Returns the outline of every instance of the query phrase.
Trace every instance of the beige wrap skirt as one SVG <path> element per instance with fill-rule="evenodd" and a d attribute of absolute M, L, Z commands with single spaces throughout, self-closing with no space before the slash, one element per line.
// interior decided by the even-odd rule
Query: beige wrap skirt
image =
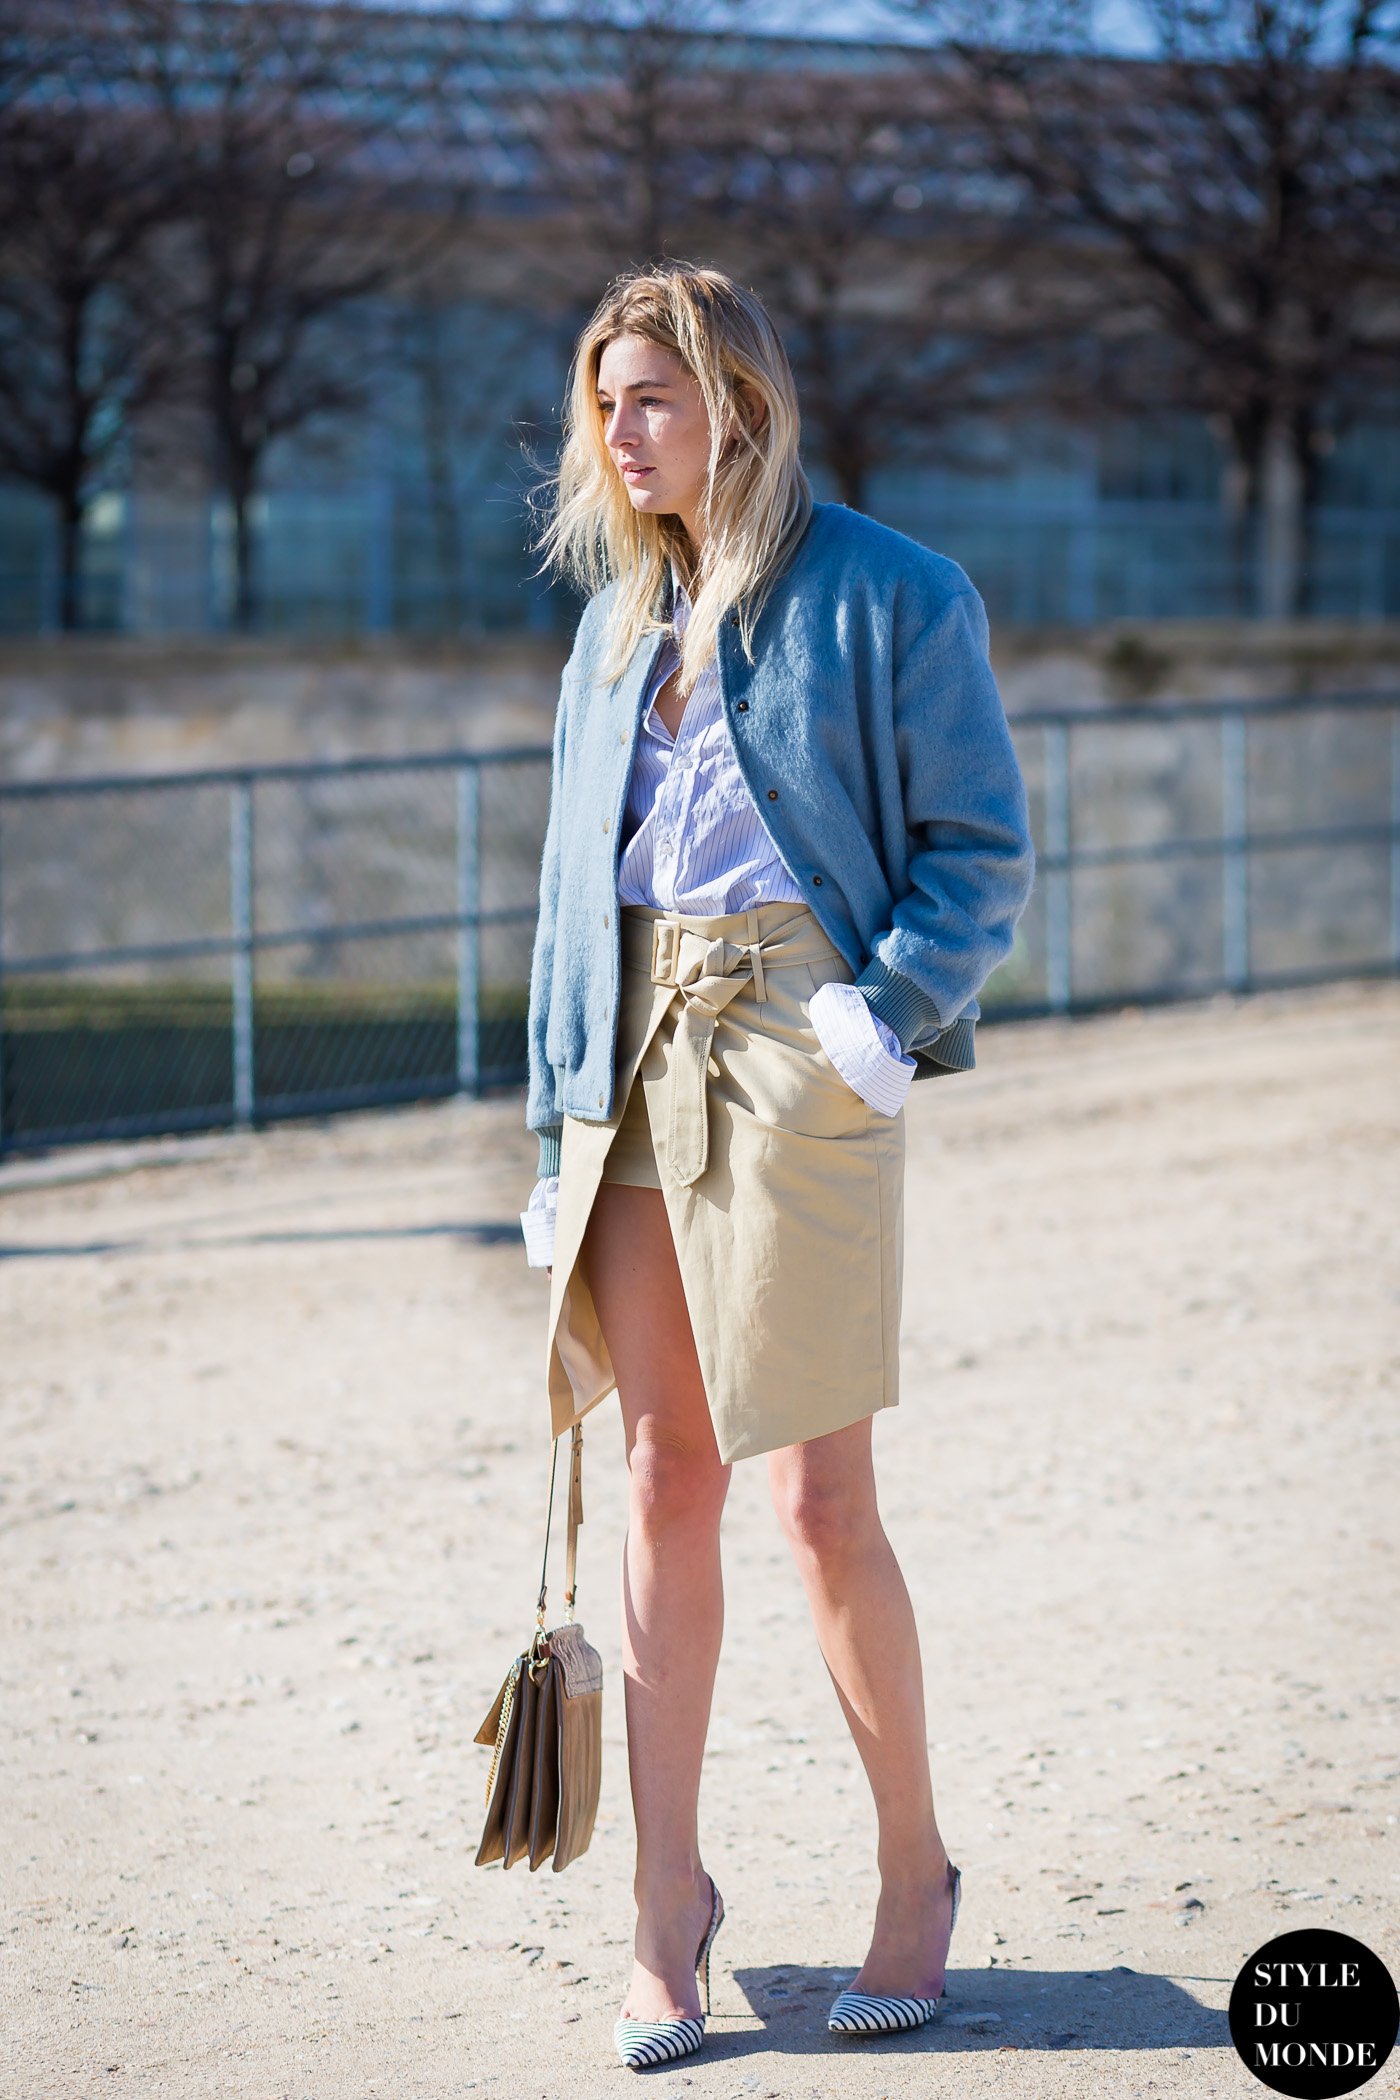
<path fill-rule="evenodd" d="M 617 1383 L 580 1254 L 594 1197 L 604 1180 L 660 1188 L 664 1201 L 722 1463 L 828 1434 L 897 1403 L 903 1260 L 904 1113 L 890 1118 L 865 1103 L 826 1056 L 807 1011 L 818 986 L 854 976 L 806 904 L 782 901 L 718 916 L 696 916 L 625 904 L 620 912 L 622 973 L 613 1115 L 606 1123 L 564 1117 L 547 1339 L 547 1377 L 554 1435 L 560 1434 L 614 1389 Z"/>

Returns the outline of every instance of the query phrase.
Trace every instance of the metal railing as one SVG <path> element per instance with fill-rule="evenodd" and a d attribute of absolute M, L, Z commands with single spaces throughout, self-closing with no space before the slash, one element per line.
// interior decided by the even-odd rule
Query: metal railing
<path fill-rule="evenodd" d="M 549 749 L 531 745 L 481 753 L 304 763 L 0 785 L 0 1149 L 313 1114 L 517 1082 L 524 1068 L 525 992 L 549 774 Z M 178 847 L 194 841 L 184 898 L 192 928 L 161 939 L 133 937 L 152 910 L 150 856 L 162 852 L 179 880 Z M 49 944 L 39 935 L 105 917 L 124 937 Z M 139 1059 L 167 1081 L 160 1102 L 136 1102 Z M 499 939 L 492 999 L 483 1000 L 483 965 L 495 935 Z M 75 1072 L 95 1040 L 102 1072 Z M 65 1114 L 44 1113 L 43 1098 L 67 1100 Z M 209 1073 L 211 1034 L 223 1037 Z M 359 966 L 377 948 L 379 972 Z M 104 889 L 116 866 L 118 896 Z"/>
<path fill-rule="evenodd" d="M 1089 710 L 1028 709 L 1012 720 L 1019 747 L 1040 732 L 1044 814 L 1038 830 L 1037 880 L 1044 916 L 1044 996 L 995 1005 L 1002 1017 L 1084 1012 L 1111 1005 L 1168 1000 L 1222 990 L 1243 992 L 1400 970 L 1400 694 L 1351 693 L 1255 702 L 1201 702 Z M 1219 964 L 1190 976 L 1116 982 L 1110 989 L 1090 988 L 1075 980 L 1075 877 L 1081 871 L 1191 863 L 1218 863 Z M 1076 821 L 1084 798 L 1074 796 L 1074 743 L 1126 728 L 1135 738 L 1169 735 L 1174 727 L 1213 732 L 1219 822 L 1214 832 L 1099 845 L 1076 841 Z M 1358 944 L 1305 959 L 1301 937 L 1294 955 L 1280 965 L 1260 966 L 1252 945 L 1251 877 L 1259 862 L 1277 854 L 1330 852 L 1384 856 L 1387 900 L 1368 953 Z M 1361 760 L 1367 772 L 1352 805 L 1370 803 L 1372 811 L 1309 825 L 1256 823 L 1251 820 L 1251 754 L 1265 725 L 1321 726 L 1338 719 L 1377 724 L 1382 731 Z"/>
<path fill-rule="evenodd" d="M 548 746 L 0 785 L 0 1149 L 273 1120 L 522 1082 L 529 955 L 548 791 Z M 1400 968 L 1400 694 L 1352 694 L 1313 699 L 1018 713 L 1012 724 L 1032 800 L 1039 879 L 1013 954 L 982 995 L 988 1021 L 1394 971 Z"/>

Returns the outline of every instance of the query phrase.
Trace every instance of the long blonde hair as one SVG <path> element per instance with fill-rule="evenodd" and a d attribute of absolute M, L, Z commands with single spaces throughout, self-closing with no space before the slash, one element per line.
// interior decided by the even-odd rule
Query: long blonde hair
<path fill-rule="evenodd" d="M 733 608 L 739 614 L 742 646 L 752 662 L 752 630 L 768 585 L 783 565 L 810 518 L 813 498 L 798 455 L 800 418 L 795 385 L 784 347 L 759 297 L 720 271 L 670 258 L 614 277 L 575 346 L 567 388 L 563 444 L 545 526 L 537 540 L 544 562 L 590 597 L 614 579 L 618 586 L 609 624 L 610 655 L 602 674 L 608 682 L 620 676 L 643 635 L 666 627 L 661 601 L 672 558 L 692 602 L 682 646 L 679 691 L 687 694 L 714 651 L 720 623 Z M 623 334 L 635 335 L 676 353 L 700 385 L 710 423 L 710 455 L 700 514 L 703 539 L 697 574 L 689 538 L 678 516 L 636 512 L 604 441 L 604 420 L 596 395 L 600 359 L 607 343 Z M 755 429 L 739 389 L 745 384 L 761 397 L 766 411 Z"/>

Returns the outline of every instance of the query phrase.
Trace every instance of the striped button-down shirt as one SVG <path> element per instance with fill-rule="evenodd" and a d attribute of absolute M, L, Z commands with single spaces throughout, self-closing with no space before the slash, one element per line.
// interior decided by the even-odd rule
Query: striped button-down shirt
<path fill-rule="evenodd" d="M 618 901 L 699 915 L 718 915 L 768 901 L 806 902 L 801 889 L 777 855 L 738 764 L 724 713 L 718 675 L 713 660 L 700 674 L 685 705 L 674 739 L 656 713 L 655 700 L 680 659 L 670 637 L 664 642 L 648 688 L 625 808 Z M 906 1094 L 915 1061 L 902 1055 L 898 1039 L 852 984 L 823 986 L 810 1013 L 823 1047 L 858 1094 L 889 1116 L 897 1113 Z M 673 565 L 673 631 L 682 639 L 690 618 L 690 602 Z"/>
<path fill-rule="evenodd" d="M 657 713 L 654 702 L 679 662 L 677 646 L 665 639 L 649 687 L 625 806 L 618 901 L 697 915 L 720 915 L 772 900 L 805 901 L 801 890 L 778 857 L 737 764 L 724 715 L 717 668 L 713 659 L 700 674 L 688 698 L 674 739 Z M 675 578 L 673 628 L 678 642 L 684 636 L 690 613 L 688 596 Z"/>

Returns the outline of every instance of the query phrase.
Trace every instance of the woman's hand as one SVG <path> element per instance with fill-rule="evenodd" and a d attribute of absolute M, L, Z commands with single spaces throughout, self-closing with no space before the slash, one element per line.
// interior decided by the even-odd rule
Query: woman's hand
<path fill-rule="evenodd" d="M 808 1002 L 808 1013 L 819 1042 L 844 1080 L 864 1102 L 888 1118 L 898 1114 L 903 1106 L 917 1061 L 901 1049 L 898 1037 L 874 1011 L 854 984 L 834 979 L 820 984 Z"/>

